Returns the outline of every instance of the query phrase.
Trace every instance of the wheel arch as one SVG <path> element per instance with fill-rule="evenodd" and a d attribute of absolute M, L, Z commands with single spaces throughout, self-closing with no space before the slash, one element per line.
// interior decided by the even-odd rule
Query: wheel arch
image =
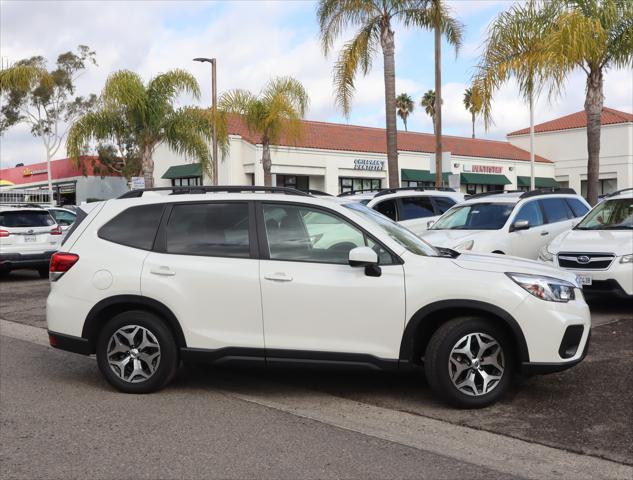
<path fill-rule="evenodd" d="M 86 317 L 82 331 L 82 337 L 88 340 L 90 347 L 91 353 L 95 353 L 96 340 L 100 330 L 108 319 L 122 312 L 132 310 L 141 310 L 153 313 L 164 319 L 168 327 L 174 336 L 178 348 L 186 347 L 186 341 L 181 327 L 176 317 L 170 309 L 161 302 L 151 298 L 138 295 L 116 295 L 102 300 L 95 304 Z"/>
<path fill-rule="evenodd" d="M 513 342 L 518 366 L 523 362 L 529 362 L 529 354 L 526 341 L 518 322 L 507 312 L 499 307 L 485 302 L 470 300 L 446 300 L 432 303 L 421 308 L 412 316 L 405 328 L 401 344 L 399 357 L 400 361 L 408 362 L 413 364 L 420 363 L 430 338 L 441 325 L 450 320 L 459 316 L 481 316 L 493 321 L 497 325 L 501 326 Z"/>

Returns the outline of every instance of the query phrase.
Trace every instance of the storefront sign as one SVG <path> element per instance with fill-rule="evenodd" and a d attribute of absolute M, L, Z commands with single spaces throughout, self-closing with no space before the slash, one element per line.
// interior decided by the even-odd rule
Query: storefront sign
<path fill-rule="evenodd" d="M 132 190 L 144 189 L 145 187 L 145 181 L 144 177 L 131 177 L 130 182 L 130 186 Z"/>
<path fill-rule="evenodd" d="M 463 165 L 463 171 L 465 172 L 480 173 L 499 174 L 503 173 L 503 166 L 486 165 L 482 165 L 476 164 L 471 166 L 467 165 Z"/>
<path fill-rule="evenodd" d="M 354 159 L 354 170 L 361 170 L 380 171 L 384 170 L 385 161 L 381 160 L 365 159 Z"/>
<path fill-rule="evenodd" d="M 47 173 L 47 169 L 32 170 L 28 167 L 23 170 L 23 176 L 26 177 L 34 175 L 46 174 Z"/>

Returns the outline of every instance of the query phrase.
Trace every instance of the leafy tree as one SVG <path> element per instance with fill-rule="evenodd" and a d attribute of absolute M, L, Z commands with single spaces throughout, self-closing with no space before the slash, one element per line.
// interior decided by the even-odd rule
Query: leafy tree
<path fill-rule="evenodd" d="M 424 94 L 420 102 L 421 105 L 424 109 L 426 114 L 430 116 L 432 120 L 433 124 L 434 134 L 436 130 L 436 97 L 435 92 L 432 88 Z"/>
<path fill-rule="evenodd" d="M 579 68 L 586 73 L 586 94 L 584 106 L 587 122 L 588 176 L 587 185 L 587 198 L 592 205 L 598 202 L 601 118 L 604 102 L 604 74 L 610 68 L 630 68 L 633 64 L 633 3 L 629 0 L 558 0 L 561 10 L 552 29 L 548 30 L 544 44 L 546 48 L 547 56 L 554 59 L 553 65 L 560 75 L 566 75 Z"/>
<path fill-rule="evenodd" d="M 152 188 L 154 167 L 153 155 L 158 145 L 165 144 L 173 151 L 199 161 L 208 173 L 212 167 L 211 154 L 208 146 L 212 139 L 213 113 L 207 110 L 188 106 L 178 108 L 174 105 L 181 94 L 188 93 L 198 98 L 200 94 L 199 85 L 193 76 L 185 71 L 176 69 L 153 77 L 146 85 L 136 73 L 125 70 L 115 72 L 107 79 L 96 110 L 88 113 L 75 122 L 68 135 L 67 148 L 70 155 L 78 163 L 80 155 L 91 141 L 99 142 L 99 153 L 105 168 L 129 175 L 137 174 L 139 165 L 145 179 L 146 188 Z M 227 142 L 226 131 L 218 131 L 218 138 L 223 151 Z"/>
<path fill-rule="evenodd" d="M 464 93 L 463 101 L 465 109 L 471 114 L 472 124 L 472 138 L 475 139 L 475 125 L 476 117 L 481 111 L 482 107 L 481 102 L 481 98 L 477 91 L 471 87 L 465 90 Z"/>
<path fill-rule="evenodd" d="M 387 152 L 390 187 L 398 187 L 400 182 L 398 162 L 395 83 L 395 33 L 393 27 L 395 22 L 400 22 L 406 27 L 414 27 L 430 29 L 439 23 L 443 33 L 452 44 L 460 37 L 460 32 L 453 20 L 444 16 L 446 10 L 442 7 L 435 12 L 440 14 L 440 19 L 432 16 L 431 8 L 435 0 L 320 0 L 317 12 L 320 28 L 323 49 L 326 56 L 331 50 L 336 39 L 349 27 L 359 27 L 351 41 L 345 44 L 341 50 L 334 68 L 334 80 L 336 101 L 347 116 L 350 112 L 352 96 L 355 90 L 355 78 L 359 71 L 366 76 L 371 69 L 374 57 L 380 48 L 383 55 L 384 72 Z"/>
<path fill-rule="evenodd" d="M 23 123 L 30 126 L 32 135 L 41 139 L 46 152 L 48 187 L 52 191 L 50 168 L 50 162 L 59 150 L 68 131 L 68 126 L 77 118 L 94 107 L 96 96 L 92 94 L 85 97 L 76 95 L 76 81 L 90 64 L 96 65 L 95 52 L 85 45 L 79 45 L 76 52 L 69 51 L 59 55 L 53 70 L 47 70 L 47 60 L 40 56 L 36 56 L 20 60 L 10 67 L 0 72 L 0 92 L 2 96 L 2 107 L 0 111 L 0 135 L 15 125 Z"/>
<path fill-rule="evenodd" d="M 415 103 L 410 95 L 406 93 L 401 93 L 396 99 L 397 114 L 403 121 L 406 132 L 407 130 L 407 120 L 409 115 L 413 112 L 415 107 Z"/>
<path fill-rule="evenodd" d="M 240 115 L 251 132 L 260 136 L 263 149 L 262 156 L 262 164 L 264 172 L 264 186 L 272 186 L 270 143 L 278 143 L 282 136 L 292 141 L 298 139 L 302 133 L 302 120 L 308 107 L 309 99 L 307 92 L 299 81 L 289 77 L 278 77 L 268 81 L 258 96 L 247 90 L 237 89 L 228 91 L 222 94 L 218 102 L 219 115 L 224 119 L 220 122 L 219 129 L 226 131 L 226 114 L 233 114 Z"/>

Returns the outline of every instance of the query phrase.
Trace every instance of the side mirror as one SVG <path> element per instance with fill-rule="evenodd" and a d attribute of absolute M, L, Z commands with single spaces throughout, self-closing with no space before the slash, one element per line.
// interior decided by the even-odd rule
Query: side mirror
<path fill-rule="evenodd" d="M 381 270 L 378 264 L 378 255 L 374 250 L 368 247 L 357 247 L 349 250 L 349 265 L 353 267 L 365 267 L 365 275 L 377 277 L 381 275 Z"/>
<path fill-rule="evenodd" d="M 528 220 L 518 220 L 512 224 L 510 228 L 510 232 L 512 232 L 522 230 L 526 230 L 530 228 L 530 225 Z"/>

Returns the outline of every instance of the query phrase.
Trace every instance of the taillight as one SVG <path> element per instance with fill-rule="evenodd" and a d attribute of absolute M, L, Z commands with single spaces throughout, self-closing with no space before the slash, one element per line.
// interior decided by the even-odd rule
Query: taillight
<path fill-rule="evenodd" d="M 10 236 L 10 232 L 5 230 L 0 229 L 0 237 L 5 238 Z"/>
<path fill-rule="evenodd" d="M 51 235 L 60 235 L 63 233 L 61 227 L 58 225 L 56 225 L 50 232 Z"/>
<path fill-rule="evenodd" d="M 56 252 L 51 257 L 49 269 L 50 277 L 50 281 L 56 281 L 65 273 L 79 260 L 79 256 L 75 254 L 62 252 Z"/>

